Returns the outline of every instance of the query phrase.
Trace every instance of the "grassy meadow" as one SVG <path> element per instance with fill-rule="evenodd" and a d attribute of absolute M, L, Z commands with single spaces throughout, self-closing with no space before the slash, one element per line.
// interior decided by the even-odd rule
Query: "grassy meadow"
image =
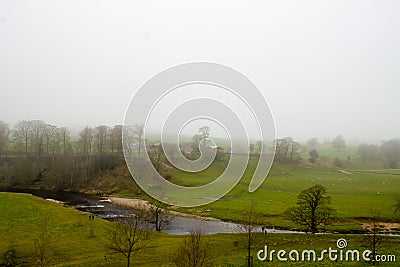
<path fill-rule="evenodd" d="M 396 171 L 374 171 L 360 170 L 360 166 L 353 166 L 357 170 L 345 169 L 348 173 L 341 172 L 341 168 L 323 168 L 304 164 L 298 165 L 274 164 L 267 178 L 259 189 L 253 193 L 248 193 L 248 186 L 257 162 L 257 158 L 250 158 L 249 164 L 244 176 L 233 190 L 220 200 L 205 206 L 194 208 L 182 208 L 178 210 L 205 216 L 209 216 L 232 221 L 245 221 L 248 208 L 252 200 L 256 201 L 255 211 L 263 224 L 280 228 L 293 228 L 298 227 L 290 221 L 284 219 L 284 212 L 296 203 L 298 194 L 303 190 L 316 184 L 320 184 L 326 187 L 328 193 L 331 197 L 331 203 L 336 212 L 334 219 L 327 229 L 332 232 L 337 231 L 359 231 L 363 229 L 361 225 L 369 215 L 371 209 L 377 209 L 385 221 L 391 222 L 397 219 L 394 213 L 394 205 L 397 197 L 400 193 L 400 177 Z M 187 173 L 177 170 L 170 170 L 170 174 L 174 183 L 186 186 L 196 186 L 208 183 L 220 175 L 225 167 L 225 163 L 221 161 L 213 164 L 207 169 L 198 173 Z M 347 156 L 347 151 L 339 151 L 329 156 L 336 156 L 339 153 Z M 138 197 L 128 193 L 123 196 Z"/>
<path fill-rule="evenodd" d="M 124 258 L 106 248 L 108 238 L 107 230 L 113 223 L 98 219 L 89 222 L 87 214 L 28 194 L 0 193 L 1 216 L 0 221 L 0 251 L 3 255 L 10 247 L 15 249 L 19 266 L 36 266 L 34 255 L 34 240 L 42 225 L 43 218 L 49 218 L 50 225 L 48 229 L 49 237 L 48 246 L 51 252 L 49 266 L 125 266 Z M 361 236 L 349 235 L 315 235 L 295 234 L 291 235 L 271 234 L 264 236 L 258 233 L 254 238 L 252 253 L 254 257 L 254 266 L 290 266 L 294 265 L 315 266 L 315 262 L 280 262 L 275 258 L 275 262 L 261 262 L 256 259 L 256 253 L 267 244 L 270 249 L 298 250 L 313 249 L 317 252 L 330 247 L 335 247 L 337 238 L 345 238 L 352 249 L 362 250 L 367 249 Z M 207 266 L 245 266 L 246 248 L 245 238 L 243 234 L 217 234 L 202 237 L 208 248 L 208 261 Z M 146 243 L 146 248 L 132 257 L 132 266 L 173 266 L 171 259 L 183 237 L 178 235 L 169 235 L 161 233 L 151 233 Z M 400 248 L 400 239 L 396 237 L 387 237 L 379 249 L 386 254 L 396 254 Z M 326 260 L 320 263 L 326 266 L 369 266 L 364 262 L 337 263 Z M 392 263 L 385 263 L 385 266 L 396 266 Z M 89 230 L 93 228 L 93 235 Z"/>

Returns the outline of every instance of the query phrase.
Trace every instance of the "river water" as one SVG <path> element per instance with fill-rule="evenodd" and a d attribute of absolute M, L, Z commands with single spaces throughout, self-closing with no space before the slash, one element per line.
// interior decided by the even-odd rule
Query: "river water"
<path fill-rule="evenodd" d="M 37 190 L 27 189 L 25 190 L 13 190 L 13 192 L 24 193 L 28 193 L 52 201 L 56 201 L 62 203 L 62 204 L 85 212 L 89 212 L 99 218 L 111 221 L 122 221 L 131 214 L 135 214 L 135 209 L 114 204 L 106 197 L 72 192 Z M 205 234 L 230 233 L 236 233 L 243 232 L 243 229 L 240 224 L 218 220 L 208 220 L 174 215 L 169 217 L 169 223 L 162 225 L 162 232 L 173 234 L 188 234 L 192 230 L 198 230 Z M 271 229 L 266 229 L 267 233 L 299 233 L 294 231 Z M 261 228 L 256 230 L 261 232 Z"/>

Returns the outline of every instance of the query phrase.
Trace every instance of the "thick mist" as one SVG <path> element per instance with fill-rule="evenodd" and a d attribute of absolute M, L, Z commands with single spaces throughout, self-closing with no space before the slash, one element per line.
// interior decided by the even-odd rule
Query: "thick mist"
<path fill-rule="evenodd" d="M 207 61 L 220 63 L 236 69 L 251 79 L 260 89 L 268 101 L 275 119 L 278 137 L 291 136 L 298 140 L 306 140 L 315 136 L 321 140 L 341 134 L 349 141 L 374 142 L 400 137 L 400 125 L 396 116 L 400 113 L 400 85 L 398 77 L 400 66 L 400 18 L 398 14 L 400 3 L 396 1 L 289 1 L 260 2 L 203 1 L 196 4 L 177 1 L 117 1 L 0 1 L 0 119 L 14 125 L 17 121 L 40 119 L 52 124 L 78 130 L 86 126 L 122 124 L 127 107 L 135 92 L 147 79 L 170 66 L 193 61 Z"/>

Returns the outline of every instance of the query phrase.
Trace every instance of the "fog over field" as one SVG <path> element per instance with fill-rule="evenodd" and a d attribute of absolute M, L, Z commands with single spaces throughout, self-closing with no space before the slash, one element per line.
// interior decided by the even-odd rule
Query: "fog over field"
<path fill-rule="evenodd" d="M 242 72 L 258 86 L 267 99 L 274 115 L 278 136 L 291 136 L 298 140 L 306 140 L 311 137 L 332 138 L 341 133 L 348 141 L 367 141 L 374 142 L 400 137 L 400 125 L 398 121 L 400 93 L 400 32 L 399 1 L 253 1 L 202 1 L 198 3 L 178 1 L 72 1 L 2 1 L 0 7 L 0 119 L 12 124 L 22 120 L 40 119 L 58 126 L 67 126 L 78 131 L 85 126 L 121 124 L 130 99 L 143 83 L 158 72 L 178 64 L 195 61 L 206 61 L 224 64 Z"/>

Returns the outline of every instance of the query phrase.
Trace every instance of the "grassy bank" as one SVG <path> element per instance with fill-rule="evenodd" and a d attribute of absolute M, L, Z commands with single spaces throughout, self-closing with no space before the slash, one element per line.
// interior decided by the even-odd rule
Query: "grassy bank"
<path fill-rule="evenodd" d="M 50 218 L 49 232 L 50 236 L 49 247 L 52 252 L 50 266 L 125 266 L 124 259 L 119 255 L 108 251 L 105 246 L 107 239 L 107 229 L 112 223 L 99 219 L 89 221 L 86 214 L 70 208 L 26 194 L 0 193 L 0 205 L 1 209 L 0 226 L 0 253 L 2 254 L 12 247 L 16 249 L 18 260 L 21 266 L 34 266 L 34 238 L 42 226 L 41 222 L 44 217 Z M 282 249 L 289 251 L 293 249 L 301 251 L 307 249 L 313 249 L 317 252 L 330 247 L 336 248 L 336 239 L 341 238 L 346 238 L 349 248 L 363 250 L 367 248 L 361 236 L 347 235 L 285 235 L 269 234 L 265 236 L 258 234 L 254 239 L 254 245 L 252 249 L 252 255 L 256 258 L 256 252 L 268 244 L 269 248 L 277 250 Z M 209 266 L 245 266 L 246 252 L 245 237 L 241 234 L 218 234 L 220 235 L 203 236 L 204 241 L 208 243 L 208 252 Z M 147 246 L 140 254 L 133 256 L 133 266 L 173 266 L 171 262 L 171 256 L 176 250 L 180 241 L 184 237 L 157 233 L 153 233 L 147 242 Z M 400 238 L 386 238 L 379 248 L 380 254 L 396 254 L 400 249 Z M 274 266 L 300 265 L 305 266 L 315 266 L 315 262 L 288 262 L 283 264 L 275 258 Z M 326 259 L 320 265 L 329 266 L 337 266 L 338 263 Z M 255 266 L 267 266 L 272 264 L 258 261 L 254 259 Z M 368 266 L 368 263 L 352 262 L 344 265 L 358 266 L 363 265 Z M 94 232 L 93 236 L 89 233 L 91 226 Z M 385 266 L 396 266 L 386 262 Z"/>
<path fill-rule="evenodd" d="M 256 203 L 255 211 L 264 225 L 285 228 L 293 228 L 298 227 L 283 217 L 285 211 L 296 203 L 298 194 L 303 190 L 316 184 L 321 184 L 327 188 L 328 193 L 332 198 L 332 206 L 337 211 L 332 222 L 327 228 L 331 232 L 337 231 L 346 232 L 363 230 L 361 225 L 366 222 L 371 209 L 378 209 L 384 221 L 394 222 L 398 219 L 394 213 L 394 204 L 399 193 L 400 183 L 400 176 L 393 172 L 365 171 L 355 171 L 349 170 L 350 174 L 342 172 L 337 169 L 321 169 L 313 167 L 284 165 L 274 164 L 267 178 L 259 189 L 253 193 L 248 193 L 248 186 L 257 162 L 255 159 L 251 159 L 244 176 L 236 187 L 222 199 L 206 206 L 188 209 L 181 209 L 179 211 L 220 218 L 225 220 L 238 221 L 245 220 L 250 201 L 254 199 Z M 208 183 L 220 175 L 225 166 L 220 162 L 199 173 L 187 173 L 177 170 L 170 171 L 172 182 L 186 186 L 195 186 Z M 121 196 L 136 198 L 141 196 L 137 196 L 133 192 L 125 191 Z"/>

